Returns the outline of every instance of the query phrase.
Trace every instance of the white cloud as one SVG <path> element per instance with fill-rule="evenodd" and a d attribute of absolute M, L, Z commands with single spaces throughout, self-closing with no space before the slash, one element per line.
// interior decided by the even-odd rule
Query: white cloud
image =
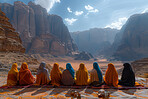
<path fill-rule="evenodd" d="M 114 22 L 109 25 L 105 26 L 105 28 L 107 28 L 118 29 L 118 30 L 122 28 L 120 27 L 124 26 L 122 25 L 126 23 L 124 22 L 126 22 L 128 18 L 124 17 L 120 18 L 119 17 L 118 21 Z"/>
<path fill-rule="evenodd" d="M 86 8 L 85 9 L 89 11 L 94 9 L 92 6 L 88 5 L 84 7 Z"/>
<path fill-rule="evenodd" d="M 83 11 L 76 11 L 74 14 L 77 16 L 84 14 L 83 13 Z"/>
<path fill-rule="evenodd" d="M 66 18 L 65 17 L 65 21 L 66 21 L 68 25 L 73 25 L 74 22 L 78 20 L 77 19 L 71 18 L 72 19 Z"/>
<path fill-rule="evenodd" d="M 88 5 L 84 7 L 86 8 L 85 9 L 89 12 L 94 12 L 95 13 L 100 11 L 98 9 L 94 9 L 92 6 Z"/>
<path fill-rule="evenodd" d="M 142 13 L 144 13 L 148 12 L 148 8 L 147 8 L 143 10 Z"/>
<path fill-rule="evenodd" d="M 51 8 L 52 8 L 55 3 L 60 3 L 60 0 L 35 0 L 35 3 L 38 4 L 47 9 L 48 13 L 49 12 Z"/>
<path fill-rule="evenodd" d="M 72 12 L 71 8 L 67 7 L 68 12 L 72 13 Z"/>

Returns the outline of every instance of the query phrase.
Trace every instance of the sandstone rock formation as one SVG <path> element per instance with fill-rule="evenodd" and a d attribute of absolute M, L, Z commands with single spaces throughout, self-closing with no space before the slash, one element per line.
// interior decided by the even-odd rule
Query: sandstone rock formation
<path fill-rule="evenodd" d="M 113 56 L 117 59 L 120 60 L 133 60 L 142 58 L 147 57 L 148 57 L 148 43 L 147 45 L 148 39 L 148 13 L 143 13 L 145 14 L 137 14 L 130 17 L 127 22 L 121 34 L 122 34 L 122 36 L 120 40 L 120 42 Z"/>
<path fill-rule="evenodd" d="M 27 5 L 19 1 L 17 1 L 13 3 L 15 4 L 13 5 L 11 5 L 6 3 L 2 3 L 0 4 L 0 8 L 4 11 L 10 20 L 10 21 L 16 30 L 16 31 L 20 33 L 20 36 L 22 40 L 24 46 L 25 46 L 27 54 L 28 53 L 49 53 L 55 55 L 65 55 L 77 50 L 77 48 L 72 39 L 69 33 L 69 31 L 68 29 L 63 22 L 62 18 L 56 15 L 49 15 L 46 10 L 39 5 L 37 5 L 31 2 L 27 3 L 29 4 Z M 38 45 L 38 43 L 36 43 L 36 41 L 42 44 L 44 45 Z M 47 37 L 44 35 L 48 35 Z M 42 37 L 43 35 L 44 37 L 44 38 Z M 46 45 L 47 42 L 47 47 Z"/>
<path fill-rule="evenodd" d="M 0 11 L 0 52 L 19 52 L 23 53 L 25 52 L 25 48 L 22 46 L 22 42 L 20 38 L 18 33 L 16 32 L 15 31 L 15 30 L 10 23 L 8 18 L 6 17 L 4 12 L 1 11 L 1 8 Z"/>
<path fill-rule="evenodd" d="M 104 50 L 104 48 L 108 47 L 106 48 L 111 47 L 109 46 L 113 43 L 114 39 L 115 36 L 118 31 L 119 30 L 107 28 L 94 28 L 92 29 L 80 32 L 77 32 L 71 33 L 72 37 L 76 43 L 80 51 L 85 51 L 93 54 L 94 55 L 98 54 L 99 51 Z"/>
<path fill-rule="evenodd" d="M 82 51 L 83 52 L 81 52 L 77 54 L 76 53 L 74 57 L 76 57 L 73 59 L 78 60 L 89 60 L 94 57 L 90 54 L 90 53 Z"/>

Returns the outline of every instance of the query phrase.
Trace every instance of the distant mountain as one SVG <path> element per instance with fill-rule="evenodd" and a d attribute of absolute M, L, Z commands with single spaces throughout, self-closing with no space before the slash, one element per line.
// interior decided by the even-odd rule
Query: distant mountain
<path fill-rule="evenodd" d="M 27 5 L 19 1 L 15 1 L 13 6 L 7 3 L 0 3 L 0 7 L 6 14 L 16 31 L 19 32 L 27 53 L 49 53 L 53 55 L 65 55 L 77 50 L 77 46 L 73 43 L 73 41 L 71 37 L 68 29 L 63 22 L 62 18 L 60 16 L 54 15 L 49 15 L 46 10 L 39 5 L 35 5 L 34 3 L 30 2 Z"/>
<path fill-rule="evenodd" d="M 115 40 L 113 44 L 117 43 L 116 44 L 116 49 L 113 55 L 116 58 L 114 59 L 123 60 L 134 60 L 146 57 L 148 57 L 148 42 L 147 44 L 148 40 L 148 13 L 143 13 L 145 14 L 136 14 L 131 16 L 126 23 L 120 32 L 120 34 L 117 34 L 116 37 L 119 36 L 118 39 L 120 40 Z"/>
<path fill-rule="evenodd" d="M 95 28 L 88 30 L 79 32 L 75 32 L 71 33 L 71 35 L 78 47 L 80 51 L 85 51 L 93 54 L 94 55 L 98 55 L 100 51 L 106 48 L 110 47 L 114 40 L 114 38 L 117 32 L 119 32 L 119 31 L 115 29 L 105 28 Z"/>
<path fill-rule="evenodd" d="M 22 42 L 20 38 L 18 33 L 14 31 L 16 30 L 14 29 L 9 21 L 9 20 L 6 16 L 4 12 L 1 11 L 1 8 L 0 10 L 0 52 L 12 52 L 23 53 L 25 52 L 25 48 L 23 47 Z"/>

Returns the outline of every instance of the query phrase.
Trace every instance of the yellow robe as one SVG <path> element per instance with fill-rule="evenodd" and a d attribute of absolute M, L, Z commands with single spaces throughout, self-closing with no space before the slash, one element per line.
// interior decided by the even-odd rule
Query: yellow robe
<path fill-rule="evenodd" d="M 18 84 L 19 78 L 19 73 L 17 67 L 18 66 L 17 63 L 14 63 L 11 68 L 11 69 L 8 73 L 7 82 L 7 86 L 14 86 Z"/>
<path fill-rule="evenodd" d="M 107 85 L 117 87 L 118 85 L 118 74 L 113 64 L 111 63 L 109 63 L 108 66 L 108 68 L 105 74 L 105 79 L 104 80 Z"/>
<path fill-rule="evenodd" d="M 91 83 L 95 81 L 99 81 L 98 75 L 96 70 L 94 69 L 92 69 L 90 73 L 90 82 L 88 83 Z"/>
<path fill-rule="evenodd" d="M 87 85 L 88 83 L 88 72 L 84 64 L 82 62 L 79 67 L 79 69 L 76 73 L 76 82 L 75 80 L 76 84 L 77 85 Z"/>
<path fill-rule="evenodd" d="M 62 74 L 62 73 L 59 69 L 59 64 L 57 63 L 55 63 L 50 73 L 51 79 L 51 84 L 54 85 L 59 86 L 61 84 Z"/>

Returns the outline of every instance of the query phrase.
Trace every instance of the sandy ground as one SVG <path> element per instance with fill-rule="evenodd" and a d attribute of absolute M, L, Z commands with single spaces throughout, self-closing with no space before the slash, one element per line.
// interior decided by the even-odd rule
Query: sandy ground
<path fill-rule="evenodd" d="M 0 89 L 0 99 L 47 99 L 51 98 L 56 99 L 54 98 L 63 99 L 73 99 L 70 94 L 71 90 L 75 90 L 79 92 L 81 94 L 81 98 L 84 99 L 88 98 L 89 99 L 94 99 L 99 97 L 97 95 L 98 91 L 108 91 L 110 94 L 110 98 L 116 98 L 114 99 L 123 98 L 133 98 L 144 99 L 148 99 L 148 89 L 132 89 L 126 90 L 108 89 L 92 89 L 88 88 L 80 89 L 62 88 L 49 88 L 42 86 L 43 87 L 31 88 L 14 88 L 4 89 Z M 1 72 L 0 75 L 0 86 L 6 84 L 7 77 L 6 72 Z M 148 79 L 142 78 L 136 78 L 136 79 L 139 83 L 143 84 L 148 87 Z"/>
<path fill-rule="evenodd" d="M 75 90 L 79 92 L 81 94 L 81 98 L 85 98 L 92 99 L 98 98 L 97 94 L 99 90 L 100 91 L 108 91 L 110 94 L 110 98 L 117 98 L 115 99 L 124 98 L 133 98 L 144 99 L 148 99 L 148 89 L 136 89 L 124 90 L 108 89 L 89 89 L 91 88 L 79 89 L 63 88 L 52 88 L 42 87 L 39 87 L 35 88 L 14 88 L 4 89 L 0 89 L 0 98 L 3 99 L 15 99 L 13 98 L 18 99 L 47 99 L 51 98 L 55 99 L 56 98 L 63 99 L 67 98 L 68 99 L 72 99 L 70 94 L 71 90 Z M 0 84 L 6 83 L 6 77 L 1 77 L 0 80 Z"/>
<path fill-rule="evenodd" d="M 13 99 L 11 98 L 20 99 L 41 99 L 58 98 L 60 99 L 69 98 L 71 99 L 70 95 L 70 91 L 72 90 L 76 90 L 81 93 L 81 98 L 87 98 L 91 99 L 94 98 L 98 98 L 97 93 L 99 91 L 105 89 L 91 89 L 87 88 L 83 89 L 79 89 L 61 88 L 53 88 L 40 87 L 36 88 L 14 88 L 4 89 L 0 89 L 0 99 Z M 84 63 L 87 69 L 90 70 L 92 69 L 94 60 L 86 61 L 74 60 L 70 57 L 52 58 L 51 57 L 48 59 L 42 58 L 38 59 L 39 63 L 42 61 L 44 61 L 47 63 L 45 64 L 50 64 L 52 67 L 55 62 L 59 63 L 60 67 L 64 68 L 66 67 L 66 63 L 70 62 L 75 70 L 76 70 L 79 68 L 79 64 L 82 63 Z M 108 91 L 111 93 L 110 98 L 142 98 L 148 99 L 148 89 L 142 89 L 140 90 L 138 89 L 122 90 L 108 89 L 104 91 Z M 122 68 L 123 66 L 122 67 L 123 62 L 117 61 L 110 62 L 105 60 L 106 59 L 99 59 L 97 61 L 104 75 L 107 68 L 107 64 L 109 63 L 113 63 L 114 64 L 116 69 L 118 70 Z M 4 68 L 0 70 L 0 86 L 6 84 L 7 79 L 7 75 L 9 68 Z M 34 65 L 29 64 L 29 70 L 30 68 L 35 78 L 35 74 L 39 65 L 40 64 Z M 140 83 L 144 83 L 143 84 L 148 87 L 148 80 L 147 80 L 143 78 L 139 78 L 136 80 Z M 17 67 L 20 68 L 20 65 Z M 34 74 L 33 72 L 34 70 Z"/>

